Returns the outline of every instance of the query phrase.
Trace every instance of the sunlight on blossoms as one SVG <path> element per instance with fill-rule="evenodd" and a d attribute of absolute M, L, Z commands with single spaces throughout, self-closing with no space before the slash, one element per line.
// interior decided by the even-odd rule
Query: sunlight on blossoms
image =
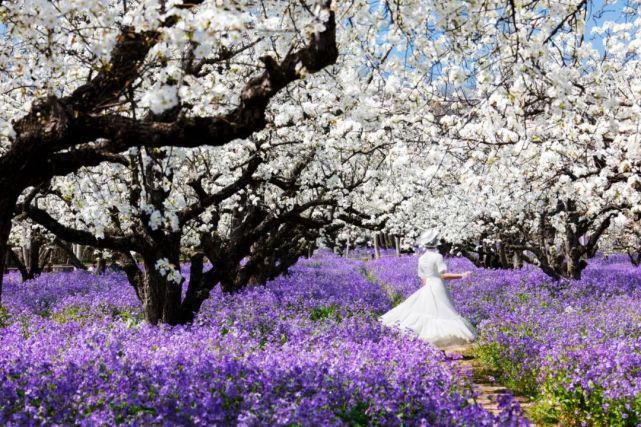
<path fill-rule="evenodd" d="M 641 0 L 405 0 L 401 1 L 273 0 L 0 0 L 0 377 L 0 425 L 445 426 L 638 426 L 641 418 Z"/>

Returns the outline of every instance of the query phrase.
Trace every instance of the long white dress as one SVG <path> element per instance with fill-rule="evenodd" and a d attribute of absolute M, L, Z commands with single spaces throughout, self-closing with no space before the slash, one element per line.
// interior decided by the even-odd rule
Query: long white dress
<path fill-rule="evenodd" d="M 446 347 L 465 344 L 473 340 L 476 335 L 474 329 L 470 323 L 458 314 L 451 301 L 448 291 L 440 275 L 446 272 L 447 268 L 442 255 L 434 251 L 427 251 L 419 258 L 418 269 L 418 275 L 426 283 L 422 287 L 397 306 L 383 315 L 380 319 L 385 326 L 397 327 L 412 333 L 438 347 Z"/>

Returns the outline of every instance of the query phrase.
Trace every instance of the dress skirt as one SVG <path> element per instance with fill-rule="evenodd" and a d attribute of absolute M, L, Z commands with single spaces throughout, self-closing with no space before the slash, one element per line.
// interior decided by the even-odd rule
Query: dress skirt
<path fill-rule="evenodd" d="M 409 332 L 438 347 L 446 347 L 466 344 L 474 340 L 476 336 L 473 326 L 464 318 L 459 315 L 452 304 L 449 294 L 441 278 L 437 277 L 429 277 L 425 285 L 415 292 L 404 301 L 379 318 L 384 325 L 397 328 Z"/>

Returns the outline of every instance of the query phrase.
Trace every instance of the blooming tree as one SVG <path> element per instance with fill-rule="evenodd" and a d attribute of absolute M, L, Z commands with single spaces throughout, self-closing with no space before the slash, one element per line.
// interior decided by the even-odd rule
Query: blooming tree
<path fill-rule="evenodd" d="M 322 191 L 331 193 L 332 212 L 320 216 L 332 222 L 342 216 L 370 226 L 400 206 L 421 205 L 408 199 L 431 191 L 420 180 L 435 173 L 412 173 L 408 185 L 399 178 L 414 165 L 403 152 L 403 144 L 421 148 L 438 142 L 450 156 L 444 166 L 484 159 L 488 153 L 469 138 L 469 132 L 503 110 L 497 102 L 526 102 L 527 96 L 512 97 L 505 85 L 518 86 L 521 80 L 534 81 L 543 73 L 522 64 L 548 60 L 547 54 L 572 39 L 581 26 L 589 1 L 470 2 L 460 1 L 353 2 L 340 4 L 329 2 L 141 1 L 111 0 L 87 4 L 67 1 L 22 0 L 2 4 L 2 17 L 7 26 L 3 36 L 2 97 L 6 105 L 1 118 L 0 185 L 7 190 L 0 196 L 0 263 L 4 263 L 4 255 L 16 204 L 35 220 L 61 232 L 82 232 L 69 239 L 126 253 L 133 240 L 171 229 L 178 242 L 194 234 L 191 221 L 207 223 L 209 210 L 223 209 L 225 218 L 233 218 L 243 205 L 225 209 L 227 199 L 250 206 L 255 198 L 270 200 L 265 184 L 279 188 L 277 201 L 298 214 L 301 206 L 312 208 L 313 180 L 322 180 Z M 286 149 L 277 152 L 294 176 L 299 165 L 310 173 L 303 184 L 291 180 L 284 189 L 265 157 L 265 136 L 278 131 L 277 143 L 290 144 L 294 134 L 306 145 L 327 143 L 307 161 L 308 148 L 286 154 Z M 169 292 L 178 295 L 176 268 L 182 251 L 173 249 L 169 254 L 158 250 L 145 270 L 176 284 Z M 348 174 L 336 161 L 327 163 L 335 150 L 343 164 L 388 150 L 399 141 L 401 145 L 384 158 L 392 166 L 363 161 Z M 514 141 L 513 120 L 504 115 L 488 132 Z M 370 191 L 348 195 L 353 186 L 339 177 L 354 179 Z M 540 116 L 540 102 L 526 106 L 528 121 Z M 155 302 L 152 321 L 180 318 L 174 312 L 164 319 Z M 92 180 L 95 197 L 87 195 L 86 188 L 67 189 Z M 48 199 L 41 208 L 30 204 L 44 194 Z M 46 209 L 67 209 L 68 219 Z M 283 218 L 264 210 L 254 215 Z M 184 218 L 177 214 L 196 206 L 200 205 Z M 73 184 L 54 178 L 72 175 Z M 193 176 L 184 170 L 190 165 L 197 169 Z M 76 205 L 85 195 L 87 206 Z M 218 151 L 198 147 L 226 147 Z"/>
<path fill-rule="evenodd" d="M 593 31 L 603 35 L 604 52 L 597 49 L 580 35 L 565 33 L 544 41 L 535 51 L 520 54 L 512 70 L 490 70 L 469 85 L 468 105 L 460 103 L 454 111 L 441 119 L 452 163 L 438 177 L 439 184 L 445 188 L 440 197 L 419 207 L 419 222 L 438 224 L 445 229 L 448 239 L 484 266 L 503 267 L 527 261 L 540 265 L 551 277 L 579 277 L 587 258 L 596 252 L 598 242 L 615 219 L 619 223 L 636 219 L 640 210 L 639 91 L 639 27 L 638 8 L 625 9 L 626 24 L 607 23 Z"/>
<path fill-rule="evenodd" d="M 177 2 L 153 1 L 49 2 L 28 0 L 3 4 L 1 14 L 8 27 L 2 37 L 4 55 L 2 84 L 6 107 L 2 121 L 3 136 L 0 161 L 0 184 L 4 190 L 0 199 L 0 271 L 4 270 L 7 240 L 16 201 L 27 188 L 45 183 L 49 180 L 104 161 L 127 164 L 127 156 L 120 154 L 131 147 L 222 145 L 237 138 L 246 137 L 266 126 L 264 113 L 271 98 L 291 82 L 318 71 L 336 60 L 335 19 L 328 0 L 317 5 L 276 3 L 258 14 L 261 3 L 248 3 L 246 11 L 229 5 L 199 1 Z M 260 57 L 265 70 L 255 75 L 256 62 L 244 67 L 232 66 L 231 61 L 236 55 L 251 49 L 255 50 L 254 58 Z M 198 99 L 201 105 L 189 104 Z"/>

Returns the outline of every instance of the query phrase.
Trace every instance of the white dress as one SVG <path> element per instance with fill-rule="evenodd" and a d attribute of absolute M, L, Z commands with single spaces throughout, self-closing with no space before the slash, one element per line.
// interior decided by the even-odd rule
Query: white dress
<path fill-rule="evenodd" d="M 475 339 L 475 331 L 471 324 L 457 313 L 452 303 L 448 292 L 440 275 L 446 272 L 447 268 L 442 255 L 437 252 L 427 251 L 419 258 L 418 269 L 418 275 L 426 283 L 418 290 L 397 306 L 379 318 L 384 325 L 397 327 L 410 332 L 438 347 L 445 347 L 466 344 Z"/>

